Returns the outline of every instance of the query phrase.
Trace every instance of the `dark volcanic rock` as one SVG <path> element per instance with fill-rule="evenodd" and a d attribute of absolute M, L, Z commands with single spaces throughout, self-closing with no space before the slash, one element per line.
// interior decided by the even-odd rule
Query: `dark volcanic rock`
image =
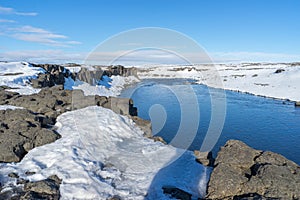
<path fill-rule="evenodd" d="M 165 186 L 161 189 L 163 189 L 163 193 L 166 194 L 175 199 L 182 200 L 191 200 L 192 195 L 182 190 L 175 187 Z"/>
<path fill-rule="evenodd" d="M 28 151 L 34 148 L 54 141 L 60 137 L 52 130 L 47 129 L 55 125 L 57 117 L 64 112 L 97 105 L 110 109 L 119 114 L 131 116 L 137 114 L 137 109 L 133 106 L 133 102 L 131 99 L 110 97 L 94 96 L 85 96 L 82 90 L 64 90 L 62 85 L 58 85 L 50 88 L 43 88 L 38 94 L 26 95 L 20 95 L 16 93 L 0 90 L 0 105 L 11 105 L 25 108 L 24 109 L 10 110 L 4 110 L 0 111 L 1 115 L 0 132 L 0 162 L 16 162 L 20 161 Z M 151 124 L 138 118 L 135 120 L 147 134 L 151 134 Z"/>
<path fill-rule="evenodd" d="M 101 79 L 104 72 L 103 70 L 99 68 L 99 69 L 90 70 L 86 68 L 82 68 L 79 73 L 78 73 L 76 78 L 82 81 L 89 83 L 91 85 L 97 85 L 97 82 Z"/>
<path fill-rule="evenodd" d="M 115 75 L 125 76 L 123 77 L 133 76 L 137 77 L 137 69 L 133 67 L 131 68 L 125 68 L 124 66 L 118 65 L 116 66 L 109 66 L 107 70 L 105 70 L 103 75 L 111 76 L 113 75 L 117 76 Z"/>
<path fill-rule="evenodd" d="M 24 187 L 24 191 L 27 193 L 23 196 L 29 196 L 35 198 L 57 199 L 59 199 L 60 195 L 59 188 L 61 183 L 61 179 L 60 179 L 55 175 L 53 176 L 51 176 L 44 180 L 35 182 L 31 182 L 25 183 Z M 27 199 L 32 199 L 30 198 L 29 198 Z"/>
<path fill-rule="evenodd" d="M 35 67 L 38 67 L 42 68 L 47 72 L 44 74 L 39 74 L 37 79 L 32 79 L 31 82 L 33 87 L 38 88 L 48 87 L 52 87 L 56 85 L 64 85 L 65 81 L 65 78 L 69 78 L 70 76 L 74 81 L 76 76 L 76 75 L 72 73 L 67 69 L 62 66 L 58 65 L 44 64 L 31 64 Z"/>
<path fill-rule="evenodd" d="M 274 72 L 276 73 L 280 73 L 286 71 L 283 69 L 278 69 Z"/>
<path fill-rule="evenodd" d="M 13 186 L 9 189 L 2 193 L 0 189 L 0 199 L 6 199 L 15 200 L 19 199 L 26 200 L 38 199 L 49 200 L 58 200 L 60 197 L 60 190 L 59 192 L 60 185 L 62 180 L 60 179 L 55 175 L 53 175 L 44 180 L 34 182 L 24 181 L 21 183 L 25 185 L 24 186 L 24 187 L 21 185 Z"/>
<path fill-rule="evenodd" d="M 61 137 L 53 131 L 43 128 L 41 123 L 36 120 L 36 115 L 30 111 L 23 109 L 19 109 L 13 110 L 7 109 L 9 110 L 0 110 L 0 122 L 1 120 L 0 129 L 0 162 L 18 162 L 24 157 L 27 152 L 35 147 L 50 143 Z"/>
<path fill-rule="evenodd" d="M 54 122 L 51 116 L 55 118 L 60 114 L 71 110 L 72 98 L 72 91 L 67 90 L 63 90 L 63 86 L 60 85 L 49 88 L 43 88 L 38 94 L 26 95 L 18 95 L 17 93 L 13 93 L 5 92 L 8 94 L 3 94 L 3 92 L 0 92 L 0 96 L 10 96 L 1 103 L 3 104 L 7 104 L 25 108 L 32 111 L 32 112 L 42 114 L 46 116 L 51 119 L 40 119 L 44 121 L 43 124 L 47 122 L 44 120 L 49 120 Z"/>
<path fill-rule="evenodd" d="M 107 76 L 110 77 L 113 75 L 117 76 L 117 75 L 126 77 L 129 76 L 133 76 L 137 77 L 137 69 L 133 67 L 131 68 L 125 68 L 124 66 L 118 65 L 116 66 L 103 67 L 99 66 L 94 66 L 92 69 L 82 68 L 79 73 L 78 73 L 76 78 L 80 80 L 88 83 L 92 85 L 97 85 L 98 81 L 102 79 L 103 76 Z"/>
<path fill-rule="evenodd" d="M 251 148 L 242 142 L 234 140 L 230 140 L 221 149 L 215 161 L 215 167 L 212 173 L 208 186 L 208 191 L 207 198 L 210 199 L 300 199 L 300 167 L 293 162 L 276 153 L 259 151 Z"/>

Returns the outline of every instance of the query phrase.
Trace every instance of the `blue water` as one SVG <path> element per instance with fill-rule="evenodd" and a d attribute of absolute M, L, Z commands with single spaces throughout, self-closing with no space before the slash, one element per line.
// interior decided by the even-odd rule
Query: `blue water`
<path fill-rule="evenodd" d="M 138 109 L 138 114 L 141 118 L 148 119 L 154 118 L 153 129 L 154 134 L 161 136 L 168 142 L 177 147 L 181 147 L 181 143 L 185 143 L 184 139 L 189 140 L 191 133 L 194 131 L 193 124 L 196 120 L 198 126 L 196 136 L 187 148 L 191 150 L 200 149 L 208 129 L 210 123 L 212 107 L 211 104 L 212 100 L 210 94 L 217 94 L 222 90 L 209 88 L 203 85 L 189 84 L 193 81 L 180 79 L 164 80 L 153 80 L 149 79 L 123 91 L 121 96 L 125 97 L 129 97 L 134 100 L 134 104 Z M 256 149 L 272 151 L 283 155 L 287 158 L 299 164 L 300 164 L 300 108 L 296 108 L 292 102 L 281 100 L 276 100 L 269 98 L 259 97 L 252 95 L 230 91 L 226 91 L 226 105 L 225 122 L 221 134 L 213 148 L 214 156 L 222 145 L 224 145 L 228 139 L 237 139 L 242 141 Z M 178 132 L 182 118 L 182 105 L 188 108 L 183 112 L 191 112 L 191 115 L 184 113 L 185 118 L 184 123 L 192 123 L 187 125 L 183 131 L 186 137 L 182 137 L 174 142 L 174 138 Z M 178 100 L 178 96 L 185 97 L 183 101 Z M 199 115 L 200 121 L 195 116 L 195 111 Z M 193 94 L 196 98 L 197 102 L 192 101 Z M 192 92 L 186 89 L 187 87 L 191 88 Z"/>

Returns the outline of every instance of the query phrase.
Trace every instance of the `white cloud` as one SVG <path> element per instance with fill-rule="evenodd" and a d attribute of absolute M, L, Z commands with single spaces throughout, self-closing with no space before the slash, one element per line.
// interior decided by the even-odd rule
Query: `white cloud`
<path fill-rule="evenodd" d="M 17 21 L 5 19 L 0 19 L 0 23 L 15 23 Z"/>
<path fill-rule="evenodd" d="M 38 43 L 46 45 L 62 47 L 68 47 L 72 45 L 81 44 L 80 42 L 76 41 L 70 41 L 67 36 L 59 34 L 56 34 L 44 29 L 30 26 L 26 25 L 28 26 L 12 27 L 7 27 L 4 31 L 4 33 L 8 36 L 19 40 L 31 42 Z"/>
<path fill-rule="evenodd" d="M 4 7 L 0 6 L 0 14 L 11 14 L 15 15 L 28 16 L 34 16 L 39 15 L 35 12 L 19 12 L 12 8 Z"/>

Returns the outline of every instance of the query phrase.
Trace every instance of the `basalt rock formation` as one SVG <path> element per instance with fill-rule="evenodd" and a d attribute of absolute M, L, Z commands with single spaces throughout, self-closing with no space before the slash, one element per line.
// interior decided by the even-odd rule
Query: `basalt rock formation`
<path fill-rule="evenodd" d="M 65 81 L 65 78 L 69 78 L 70 77 L 74 80 L 75 80 L 76 74 L 71 73 L 70 71 L 62 66 L 58 65 L 46 64 L 31 64 L 32 66 L 37 67 L 43 68 L 45 71 L 45 73 L 43 74 L 39 74 L 37 79 L 32 79 L 31 82 L 32 86 L 36 88 L 51 87 L 57 85 L 64 85 Z"/>
<path fill-rule="evenodd" d="M 107 67 L 99 66 L 94 66 L 91 68 L 84 68 L 84 67 L 79 71 L 77 75 L 77 79 L 88 83 L 92 85 L 96 85 L 98 81 L 102 79 L 103 76 L 107 76 L 110 77 L 114 75 L 115 76 L 122 76 L 124 77 L 133 76 L 137 77 L 137 69 L 133 67 L 131 68 L 125 68 L 124 66 L 118 65 L 116 66 L 111 66 Z"/>
<path fill-rule="evenodd" d="M 300 167 L 293 162 L 278 154 L 272 152 L 256 150 L 237 140 L 230 140 L 221 148 L 215 161 L 215 167 L 211 175 L 208 186 L 207 199 L 230 199 L 234 200 L 245 199 L 300 199 Z"/>

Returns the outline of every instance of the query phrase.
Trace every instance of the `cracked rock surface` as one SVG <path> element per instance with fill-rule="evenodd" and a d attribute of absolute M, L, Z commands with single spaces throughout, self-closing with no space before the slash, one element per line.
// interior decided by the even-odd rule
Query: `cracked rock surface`
<path fill-rule="evenodd" d="M 37 115 L 28 110 L 23 109 L 9 110 L 0 110 L 0 122 L 1 120 L 0 129 L 0 162 L 17 162 L 21 160 L 25 155 L 28 151 L 34 148 L 54 141 L 61 136 L 54 131 L 44 128 L 42 124 L 38 119 Z"/>
<path fill-rule="evenodd" d="M 215 167 L 213 171 L 208 185 L 207 198 L 210 199 L 273 199 L 300 199 L 300 167 L 295 163 L 278 154 L 272 152 L 256 150 L 237 140 L 229 140 L 219 152 L 215 162 Z"/>

